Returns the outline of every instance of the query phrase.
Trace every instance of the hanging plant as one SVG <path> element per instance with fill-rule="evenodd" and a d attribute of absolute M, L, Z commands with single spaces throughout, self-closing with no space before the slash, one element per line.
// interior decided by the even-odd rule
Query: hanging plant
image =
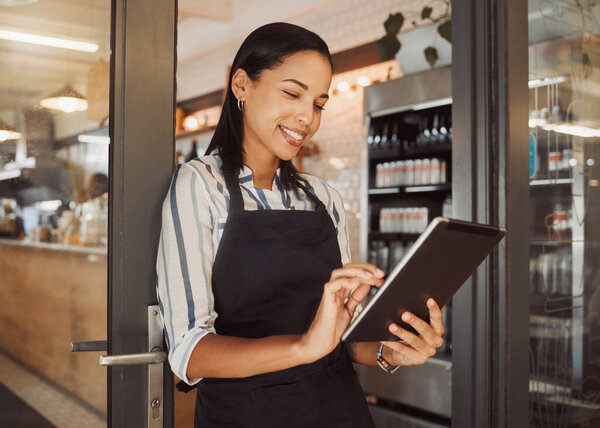
<path fill-rule="evenodd" d="M 392 60 L 403 46 L 397 37 L 405 21 L 405 15 L 400 12 L 389 15 L 383 25 L 386 33 L 377 43 L 380 57 L 382 61 Z M 411 21 L 414 27 L 418 27 L 427 23 L 437 24 L 437 32 L 442 38 L 451 43 L 451 5 L 450 0 L 440 0 L 445 5 L 445 9 L 439 16 L 433 17 L 433 7 L 431 7 L 432 2 L 422 8 L 420 14 L 416 13 L 412 13 L 408 16 L 420 17 L 421 24 L 414 20 Z M 423 53 L 431 68 L 433 68 L 439 58 L 438 50 L 433 46 L 428 46 L 424 48 Z"/>

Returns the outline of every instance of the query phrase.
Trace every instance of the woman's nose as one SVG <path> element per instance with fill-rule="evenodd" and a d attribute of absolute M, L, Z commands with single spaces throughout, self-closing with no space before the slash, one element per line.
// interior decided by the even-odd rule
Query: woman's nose
<path fill-rule="evenodd" d="M 296 116 L 296 120 L 304 125 L 310 125 L 312 122 L 314 115 L 312 103 L 310 106 L 305 103 L 303 103 L 300 109 L 297 111 Z"/>

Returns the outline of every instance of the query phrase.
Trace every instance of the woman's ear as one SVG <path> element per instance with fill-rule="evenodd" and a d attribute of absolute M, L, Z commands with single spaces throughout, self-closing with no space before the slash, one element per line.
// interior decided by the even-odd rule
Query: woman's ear
<path fill-rule="evenodd" d="M 233 93 L 237 100 L 245 101 L 249 90 L 250 79 L 245 70 L 238 68 L 235 72 L 232 78 L 232 82 L 231 87 Z"/>

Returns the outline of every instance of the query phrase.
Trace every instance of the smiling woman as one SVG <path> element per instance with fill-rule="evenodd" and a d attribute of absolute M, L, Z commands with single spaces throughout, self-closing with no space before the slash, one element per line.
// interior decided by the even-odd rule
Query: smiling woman
<path fill-rule="evenodd" d="M 376 365 L 378 342 L 342 345 L 339 339 L 371 286 L 381 286 L 384 273 L 370 263 L 351 263 L 344 205 L 338 192 L 318 177 L 298 172 L 291 161 L 318 130 L 332 77 L 332 61 L 326 44 L 318 35 L 296 25 L 275 23 L 258 28 L 247 37 L 234 58 L 222 113 L 206 155 L 178 166 L 163 204 L 161 237 L 157 261 L 157 288 L 171 367 L 182 380 L 179 389 L 198 387 L 195 414 L 195 428 L 222 426 L 251 427 L 374 427 L 351 362 Z M 421 337 L 400 329 L 393 333 L 410 345 L 392 342 L 384 348 L 383 357 L 396 366 L 422 363 L 440 345 L 442 328 L 440 308 L 432 302 L 430 306 L 431 325 L 415 317 L 410 321 Z"/>

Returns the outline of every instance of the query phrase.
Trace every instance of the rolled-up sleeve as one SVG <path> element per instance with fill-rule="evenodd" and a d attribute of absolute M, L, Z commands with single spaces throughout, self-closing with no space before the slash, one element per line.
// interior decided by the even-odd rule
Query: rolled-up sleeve
<path fill-rule="evenodd" d="M 213 220 L 209 204 L 210 196 L 204 178 L 189 165 L 184 164 L 178 166 L 172 178 L 170 187 L 162 206 L 162 222 L 157 257 L 156 270 L 157 276 L 156 283 L 158 300 L 164 326 L 164 333 L 168 348 L 169 362 L 174 373 L 185 382 L 190 385 L 197 383 L 201 378 L 188 378 L 186 374 L 190 356 L 197 343 L 208 333 L 215 333 L 214 324 L 216 317 L 211 283 L 213 256 L 213 243 L 212 238 Z"/>

